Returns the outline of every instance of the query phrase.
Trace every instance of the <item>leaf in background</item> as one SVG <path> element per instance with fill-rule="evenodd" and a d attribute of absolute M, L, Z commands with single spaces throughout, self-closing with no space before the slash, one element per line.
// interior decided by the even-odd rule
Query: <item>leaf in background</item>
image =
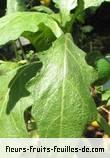
<path fill-rule="evenodd" d="M 53 0 L 53 2 L 57 5 L 55 6 L 61 10 L 68 10 L 69 12 L 77 6 L 77 0 L 67 0 L 69 1 L 65 0 Z"/>
<path fill-rule="evenodd" d="M 105 0 L 88 0 L 84 0 L 85 6 L 84 4 L 85 8 L 84 6 L 85 9 L 90 7 L 94 7 L 92 6 L 96 7 L 101 5 L 101 3 L 105 2 L 105 1 Z M 107 2 L 110 2 L 110 0 L 106 0 L 106 1 Z"/>
<path fill-rule="evenodd" d="M 102 100 L 104 101 L 110 100 L 110 80 L 103 85 L 102 86 L 102 92 L 101 90 L 102 94 Z M 110 102 L 110 101 L 109 101 L 109 102 Z"/>
<path fill-rule="evenodd" d="M 106 90 L 108 91 L 104 91 L 102 94 L 102 101 L 108 101 L 106 100 L 110 99 L 110 90 Z"/>
<path fill-rule="evenodd" d="M 102 57 L 102 58 L 96 60 L 96 68 L 98 72 L 98 80 L 94 83 L 97 85 L 101 85 L 107 82 L 110 78 L 110 63 L 106 58 Z"/>
<path fill-rule="evenodd" d="M 68 24 L 67 23 L 71 21 L 71 18 L 70 11 L 76 7 L 77 5 L 77 0 L 67 0 L 69 1 L 65 0 L 53 0 L 53 1 L 56 5 L 56 7 L 60 9 L 61 17 L 62 26 L 64 27 Z"/>
<path fill-rule="evenodd" d="M 8 14 L 19 11 L 25 11 L 26 10 L 25 1 L 26 0 L 7 0 L 7 12 L 6 10 L 7 14 Z"/>
<path fill-rule="evenodd" d="M 57 23 L 48 15 L 44 13 L 27 12 L 16 12 L 18 13 L 11 14 L 4 17 L 0 19 L 0 45 L 3 45 L 12 40 L 15 40 L 20 37 L 20 35 L 27 31 L 32 32 L 37 32 L 39 29 L 41 23 L 42 25 L 42 23 L 51 30 L 56 37 L 60 37 L 62 33 L 62 31 L 59 27 Z"/>
<path fill-rule="evenodd" d="M 24 120 L 24 112 L 26 108 L 32 105 L 32 102 L 30 94 L 26 89 L 25 86 L 28 81 L 33 77 L 35 76 L 41 65 L 36 63 L 35 63 L 21 67 L 19 67 L 19 65 L 15 63 L 9 62 L 4 62 L 4 63 L 0 65 L 0 107 L 0 137 L 4 137 L 8 138 L 13 137 L 29 137 L 29 135 L 26 129 L 26 126 Z"/>
<path fill-rule="evenodd" d="M 106 91 L 106 90 L 110 90 L 110 80 L 108 80 L 103 86 L 103 90 Z"/>
<path fill-rule="evenodd" d="M 32 109 L 32 114 L 37 123 L 39 133 L 40 137 L 82 137 L 85 127 L 90 121 L 95 120 L 96 116 L 96 107 L 94 102 L 90 94 L 90 84 L 93 82 L 97 75 L 93 68 L 87 65 L 84 52 L 74 45 L 72 38 L 69 33 L 62 36 L 54 42 L 52 47 L 47 51 L 41 54 L 39 57 L 44 64 L 40 74 L 33 79 L 32 81 L 27 84 L 32 95 L 34 101 L 34 105 Z"/>

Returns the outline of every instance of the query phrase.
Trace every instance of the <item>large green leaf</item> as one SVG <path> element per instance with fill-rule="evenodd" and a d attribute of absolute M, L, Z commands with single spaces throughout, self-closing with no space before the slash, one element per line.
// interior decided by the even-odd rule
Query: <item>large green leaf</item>
<path fill-rule="evenodd" d="M 59 37 L 62 33 L 62 32 L 57 23 L 48 15 L 44 13 L 28 12 L 16 12 L 18 13 L 10 14 L 0 19 L 0 45 L 3 45 L 8 42 L 12 40 L 16 40 L 20 35 L 26 31 L 32 32 L 36 32 L 38 31 L 40 26 L 42 23 L 51 30 L 56 37 Z"/>
<path fill-rule="evenodd" d="M 96 7 L 101 5 L 101 3 L 106 2 L 104 1 L 109 2 L 110 2 L 110 0 L 84 0 L 85 6 L 84 8 L 87 9 L 85 8 L 96 6 Z"/>
<path fill-rule="evenodd" d="M 62 36 L 54 42 L 52 47 L 47 51 L 39 55 L 39 59 L 40 58 L 44 64 L 40 74 L 35 77 L 32 81 L 28 83 L 29 90 L 31 93 L 34 101 L 34 105 L 32 109 L 32 114 L 35 119 L 36 120 L 40 137 L 82 137 L 85 127 L 90 121 L 95 120 L 96 116 L 96 107 L 94 102 L 90 94 L 90 85 L 96 78 L 96 73 L 92 67 L 88 66 L 85 60 L 85 53 L 76 46 L 74 44 L 70 34 L 67 34 Z"/>
<path fill-rule="evenodd" d="M 0 137 L 29 137 L 29 135 L 27 131 L 24 119 L 24 112 L 26 108 L 32 105 L 32 101 L 30 95 L 30 93 L 26 90 L 25 86 L 28 81 L 34 76 L 38 70 L 40 66 L 39 64 L 35 63 L 26 66 L 20 67 L 19 66 L 19 65 L 15 63 L 9 62 L 5 62 L 0 65 L 0 107 Z"/>

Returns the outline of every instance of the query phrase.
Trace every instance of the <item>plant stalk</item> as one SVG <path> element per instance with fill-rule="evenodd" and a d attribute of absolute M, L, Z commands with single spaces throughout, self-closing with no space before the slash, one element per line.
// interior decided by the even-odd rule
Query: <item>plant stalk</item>
<path fill-rule="evenodd" d="M 12 45 L 15 55 L 17 62 L 19 60 L 19 56 L 17 50 L 16 42 L 14 41 L 12 41 Z"/>

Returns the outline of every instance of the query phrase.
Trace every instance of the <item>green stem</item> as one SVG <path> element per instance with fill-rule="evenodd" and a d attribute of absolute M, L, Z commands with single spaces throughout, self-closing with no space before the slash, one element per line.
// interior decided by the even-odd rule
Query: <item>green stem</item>
<path fill-rule="evenodd" d="M 73 27 L 72 29 L 73 25 L 74 21 L 75 21 L 75 17 L 73 13 L 71 20 L 68 25 L 67 30 L 67 32 L 72 33 Z"/>
<path fill-rule="evenodd" d="M 12 41 L 12 45 L 15 55 L 17 61 L 19 61 L 19 56 L 17 50 L 16 42 L 14 41 Z"/>
<path fill-rule="evenodd" d="M 73 29 L 73 25 L 79 14 L 83 14 L 82 13 L 84 10 L 84 1 L 83 0 L 79 0 L 77 6 L 76 10 L 75 8 L 75 13 L 69 15 L 71 15 L 71 20 L 68 25 L 67 31 L 71 33 Z"/>
<path fill-rule="evenodd" d="M 18 38 L 18 43 L 19 41 L 20 48 L 22 51 L 23 60 L 24 59 L 26 59 L 25 53 L 21 42 L 20 38 Z"/>

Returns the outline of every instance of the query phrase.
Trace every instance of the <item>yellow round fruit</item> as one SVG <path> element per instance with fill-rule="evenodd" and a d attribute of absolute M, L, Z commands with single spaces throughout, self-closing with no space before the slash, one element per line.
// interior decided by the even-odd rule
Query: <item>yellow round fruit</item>
<path fill-rule="evenodd" d="M 51 0 L 40 0 L 41 4 L 47 6 L 49 6 L 51 2 Z"/>
<path fill-rule="evenodd" d="M 94 127 L 97 128 L 101 127 L 100 126 L 97 121 L 94 121 L 90 124 Z"/>

